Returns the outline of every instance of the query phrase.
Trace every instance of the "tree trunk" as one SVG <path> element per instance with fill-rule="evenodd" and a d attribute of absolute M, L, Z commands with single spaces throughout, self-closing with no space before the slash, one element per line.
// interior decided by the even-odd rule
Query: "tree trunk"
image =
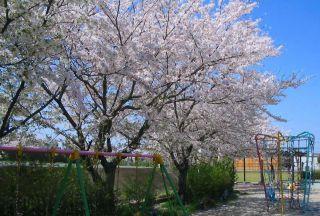
<path fill-rule="evenodd" d="M 104 157 L 101 161 L 101 163 L 104 169 L 105 175 L 106 173 L 106 178 L 103 186 L 105 190 L 105 201 L 106 199 L 105 208 L 105 215 L 112 216 L 116 215 L 116 204 L 117 200 L 116 199 L 114 187 L 115 185 L 115 180 L 117 164 L 113 161 L 112 162 L 108 162 Z"/>
<path fill-rule="evenodd" d="M 116 169 L 112 169 L 111 171 L 110 169 L 108 173 L 107 173 L 105 185 L 106 189 L 106 201 L 108 206 L 108 210 L 106 213 L 106 215 L 110 215 L 111 216 L 116 215 L 116 202 L 117 202 L 114 189 L 115 181 L 115 177 Z"/>
<path fill-rule="evenodd" d="M 185 166 L 178 169 L 179 173 L 178 178 L 178 192 L 184 204 L 185 203 L 188 201 L 187 190 L 187 182 L 188 166 Z"/>
<path fill-rule="evenodd" d="M 95 163 L 94 165 L 90 158 L 86 157 L 87 158 L 84 158 L 86 164 L 86 168 L 90 175 L 94 183 L 101 182 L 102 180 L 101 176 L 100 176 L 98 168 L 96 171 L 95 167 Z M 98 162 L 99 164 L 99 161 Z"/>
<path fill-rule="evenodd" d="M 176 156 L 173 151 L 171 151 L 169 152 L 172 160 L 173 160 L 174 164 L 178 171 L 179 172 L 178 177 L 178 191 L 179 195 L 183 202 L 184 203 L 188 202 L 187 185 L 187 178 L 189 167 L 190 162 L 189 159 L 190 154 L 193 148 L 193 147 L 191 144 L 187 149 L 183 149 L 182 152 L 183 158 L 179 158 L 181 159 L 178 161 Z"/>

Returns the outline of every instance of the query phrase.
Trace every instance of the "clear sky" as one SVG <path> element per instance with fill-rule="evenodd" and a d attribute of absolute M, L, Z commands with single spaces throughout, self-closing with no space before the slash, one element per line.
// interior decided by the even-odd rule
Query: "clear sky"
<path fill-rule="evenodd" d="M 276 45 L 284 45 L 282 53 L 279 57 L 270 59 L 264 62 L 263 67 L 265 70 L 269 70 L 280 76 L 289 76 L 290 73 L 296 73 L 301 77 L 309 77 L 307 83 L 297 89 L 287 91 L 287 96 L 279 105 L 269 108 L 273 113 L 278 114 L 288 120 L 286 123 L 273 123 L 290 132 L 294 135 L 307 130 L 316 136 L 316 144 L 315 148 L 316 152 L 320 152 L 320 0 L 260 0 L 258 6 L 253 13 L 253 17 L 262 19 L 261 28 L 268 33 L 274 40 Z"/>

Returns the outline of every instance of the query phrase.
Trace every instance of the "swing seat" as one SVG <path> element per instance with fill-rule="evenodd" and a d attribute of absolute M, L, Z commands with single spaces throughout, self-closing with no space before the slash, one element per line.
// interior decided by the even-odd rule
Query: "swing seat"
<path fill-rule="evenodd" d="M 276 201 L 275 192 L 273 188 L 267 188 L 266 193 L 267 191 L 267 196 L 270 201 L 275 202 Z"/>

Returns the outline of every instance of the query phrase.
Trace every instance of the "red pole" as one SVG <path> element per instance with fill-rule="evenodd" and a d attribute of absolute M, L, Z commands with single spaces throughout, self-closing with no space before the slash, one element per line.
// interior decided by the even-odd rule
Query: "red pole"
<path fill-rule="evenodd" d="M 259 161 L 260 171 L 261 184 L 263 185 L 266 201 L 268 210 L 269 210 L 269 204 L 267 194 L 266 187 L 264 179 L 263 168 L 263 158 L 262 160 L 260 149 L 258 144 L 259 136 L 260 135 L 256 135 L 255 137 L 257 152 L 258 157 Z"/>
<path fill-rule="evenodd" d="M 244 176 L 244 184 L 246 181 L 246 163 L 245 165 L 246 161 L 244 156 L 243 160 L 244 168 L 243 166 L 244 173 L 243 178 Z"/>

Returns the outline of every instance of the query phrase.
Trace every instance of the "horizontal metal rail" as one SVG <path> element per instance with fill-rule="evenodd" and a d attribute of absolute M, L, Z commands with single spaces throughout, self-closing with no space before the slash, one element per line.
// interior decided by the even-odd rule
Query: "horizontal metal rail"
<path fill-rule="evenodd" d="M 148 158 L 152 159 L 156 157 L 156 155 L 148 154 L 143 154 L 133 153 L 135 154 L 129 153 L 119 153 L 95 151 L 81 151 L 69 149 L 64 149 L 52 147 L 52 148 L 43 147 L 39 147 L 9 146 L 0 145 L 0 151 L 11 152 L 18 152 L 20 151 L 24 153 L 51 153 L 69 156 L 70 155 L 75 152 L 78 152 L 80 156 L 96 156 L 117 157 L 121 157 L 142 158 Z"/>

